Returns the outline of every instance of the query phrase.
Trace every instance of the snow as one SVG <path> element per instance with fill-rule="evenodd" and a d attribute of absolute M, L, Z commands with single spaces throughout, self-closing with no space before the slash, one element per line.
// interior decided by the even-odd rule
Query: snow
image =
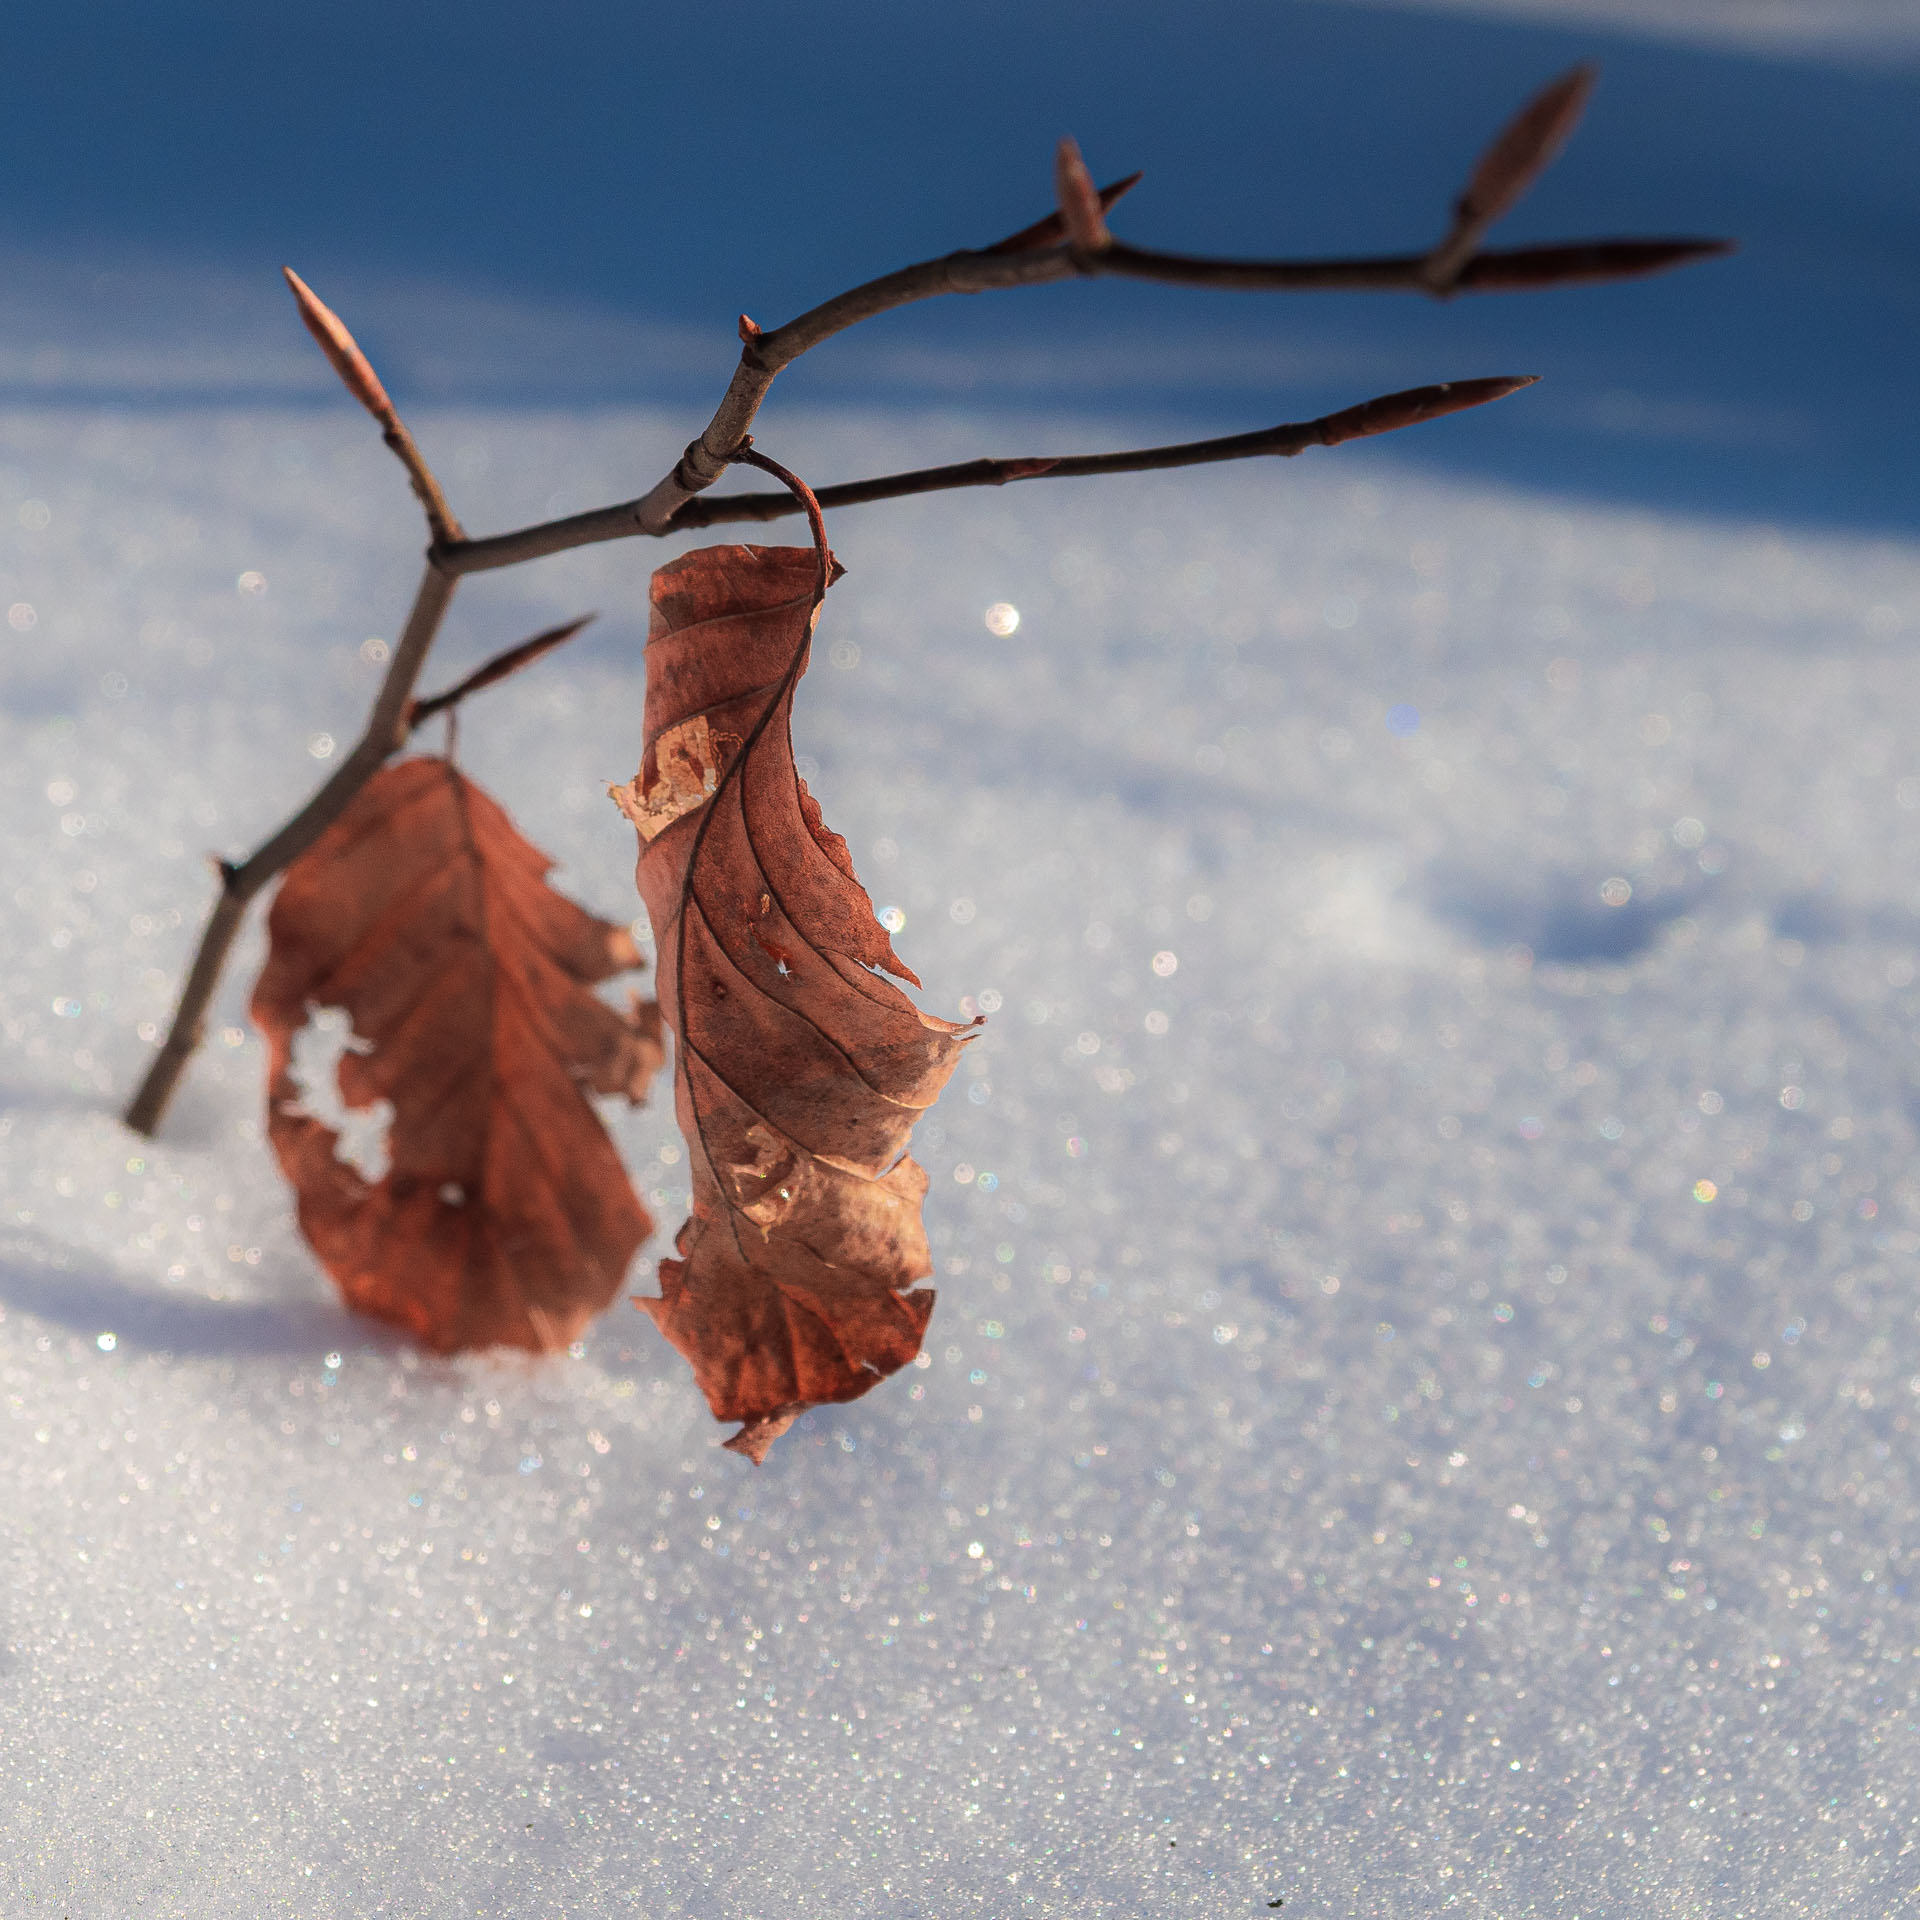
<path fill-rule="evenodd" d="M 1387 0 L 1393 10 L 1410 7 L 1455 14 L 1488 16 L 1564 28 L 1600 28 L 1627 34 L 1733 48 L 1788 58 L 1822 58 L 1864 63 L 1891 57 L 1909 62 L 1920 43 L 1920 20 L 1906 0 Z M 1369 7 L 1380 0 L 1358 0 Z"/>
<path fill-rule="evenodd" d="M 7 940 L 0 992 L 1 1911 L 85 1915 L 1236 1914 L 1888 1914 L 1920 1883 L 1914 1848 L 1917 1140 L 1920 545 L 1504 493 L 1353 448 L 1268 466 L 898 504 L 837 518 L 842 560 L 797 723 L 809 773 L 938 1011 L 992 1010 L 983 1038 L 919 1139 L 941 1272 L 926 1365 L 799 1424 L 758 1471 L 725 1452 L 681 1362 L 622 1304 L 570 1358 L 431 1360 L 342 1313 L 298 1241 L 260 1123 L 261 1048 L 241 1017 L 260 942 L 251 931 L 179 1104 L 155 1144 L 117 1125 L 210 895 L 203 854 L 238 852 L 284 816 L 352 737 L 410 589 L 420 539 L 398 473 L 345 408 L 0 413 Z M 596 911 L 632 914 L 632 834 L 603 796 L 637 756 L 645 573 L 673 548 L 612 546 L 463 587 L 430 687 L 535 627 L 598 606 L 592 634 L 467 712 L 460 752 Z M 467 412 L 413 423 L 476 526 L 638 492 L 685 438 L 683 417 Z M 1007 424 L 789 416 L 761 444 L 822 481 L 1001 444 Z M 685 1172 L 666 1102 L 615 1124 L 665 1231 L 679 1222 Z M 1110 424 L 1033 421 L 1027 444 L 1103 443 Z"/>

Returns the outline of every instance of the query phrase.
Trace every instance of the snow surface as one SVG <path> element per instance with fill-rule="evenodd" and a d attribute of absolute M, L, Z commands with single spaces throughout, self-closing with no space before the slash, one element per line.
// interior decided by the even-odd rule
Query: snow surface
<path fill-rule="evenodd" d="M 572 1358 L 431 1360 L 342 1313 L 298 1241 L 260 1123 L 261 1046 L 241 1025 L 257 926 L 162 1140 L 143 1144 L 114 1118 L 164 1017 L 210 889 L 203 853 L 238 851 L 279 820 L 353 734 L 411 586 L 419 537 L 396 472 L 345 406 L 331 412 L 0 414 L 7 939 L 0 988 L 1 1913 L 90 1915 L 1171 1915 L 1644 1914 L 1886 1916 L 1915 1892 L 1916 1312 L 1920 843 L 1920 545 L 1645 516 L 1452 483 L 1353 449 L 1290 464 L 899 504 L 837 519 L 843 561 L 798 720 L 810 773 L 938 1010 L 996 1009 L 916 1149 L 931 1171 L 940 1296 L 924 1367 L 799 1424 L 760 1471 L 726 1453 L 683 1365 L 625 1305 Z M 593 635 L 468 712 L 461 752 L 596 909 L 630 912 L 632 835 L 602 793 L 637 757 L 645 573 L 664 550 L 623 545 L 468 584 L 428 686 L 540 624 L 598 605 Z M 415 422 L 474 525 L 637 492 L 673 455 L 684 419 L 464 413 Z M 1101 443 L 1100 427 L 790 419 L 762 444 L 822 480 L 977 450 Z M 665 1230 L 681 1217 L 684 1169 L 666 1105 L 616 1123 Z"/>
<path fill-rule="evenodd" d="M 1623 33 L 1736 48 L 1787 58 L 1825 57 L 1860 62 L 1889 57 L 1909 61 L 1920 48 L 1920 15 L 1909 0 L 1356 0 L 1360 4 L 1394 10 L 1413 9 L 1511 19 L 1564 28 L 1599 27 Z"/>

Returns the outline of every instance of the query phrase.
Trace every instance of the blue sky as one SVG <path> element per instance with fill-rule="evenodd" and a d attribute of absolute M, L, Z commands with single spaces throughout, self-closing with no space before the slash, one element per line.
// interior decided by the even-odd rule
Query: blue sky
<path fill-rule="evenodd" d="M 1429 379 L 1523 370 L 1549 376 L 1527 399 L 1401 443 L 1400 454 L 1542 487 L 1790 519 L 1905 528 L 1916 506 L 1914 333 L 1920 320 L 1920 68 L 1796 60 L 1510 21 L 1308 4 L 901 5 L 556 6 L 333 3 L 323 9 L 124 1 L 41 11 L 11 31 L 0 236 L 14 289 L 0 298 L 0 389 L 179 399 L 179 353 L 206 345 L 189 398 L 280 386 L 322 403 L 279 302 L 273 269 L 290 259 L 348 313 L 404 399 L 685 401 L 692 422 L 728 365 L 735 312 L 769 322 L 905 260 L 992 238 L 1045 210 L 1052 140 L 1071 130 L 1101 175 L 1148 170 L 1119 225 L 1143 243 L 1257 253 L 1407 248 L 1431 239 L 1478 144 L 1532 88 L 1579 56 L 1598 57 L 1604 76 L 1585 128 L 1501 240 L 1639 232 L 1732 233 L 1742 255 L 1658 282 L 1503 300 L 1237 298 L 1103 284 L 917 308 L 874 324 L 790 375 L 776 404 L 936 404 L 1252 426 Z M 62 359 L 79 339 L 115 350 Z"/>

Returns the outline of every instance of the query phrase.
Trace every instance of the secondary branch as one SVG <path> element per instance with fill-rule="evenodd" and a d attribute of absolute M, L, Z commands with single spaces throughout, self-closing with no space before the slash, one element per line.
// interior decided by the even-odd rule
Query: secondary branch
<path fill-rule="evenodd" d="M 1533 383 L 1535 376 L 1511 376 L 1439 384 L 1391 394 L 1307 422 L 1287 423 L 1233 436 L 1092 455 L 987 458 L 819 488 L 816 495 L 822 508 L 846 507 L 916 494 L 1045 478 L 1059 479 L 1157 470 L 1268 456 L 1289 457 L 1307 449 L 1392 431 L 1500 399 Z M 649 534 L 635 500 L 506 534 L 464 542 L 439 553 L 441 564 L 455 574 L 489 571 L 586 545 Z M 770 521 L 797 511 L 790 494 L 757 493 L 703 498 L 686 503 L 662 534 L 732 523 Z"/>
<path fill-rule="evenodd" d="M 319 838 L 392 754 L 405 743 L 414 685 L 458 583 L 455 577 L 429 563 L 361 739 L 305 806 L 241 863 L 220 863 L 221 891 L 208 921 L 166 1038 L 125 1113 L 126 1125 L 145 1136 L 155 1133 L 185 1067 L 203 1039 L 206 1016 L 228 954 L 252 898 Z"/>

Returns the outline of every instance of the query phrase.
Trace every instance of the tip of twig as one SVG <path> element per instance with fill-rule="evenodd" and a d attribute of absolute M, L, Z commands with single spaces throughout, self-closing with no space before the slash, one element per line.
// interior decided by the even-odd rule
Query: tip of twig
<path fill-rule="evenodd" d="M 301 319 L 350 393 L 384 428 L 393 425 L 396 411 L 379 378 L 347 328 L 290 266 L 283 266 L 283 274 L 296 301 Z"/>
<path fill-rule="evenodd" d="M 980 251 L 985 253 L 1004 254 L 1032 251 L 1060 244 L 1066 234 L 1060 212 L 1055 212 Z M 1136 171 L 1099 189 L 1098 198 L 1103 211 L 1109 209 L 1143 179 L 1143 172 Z"/>
<path fill-rule="evenodd" d="M 1501 131 L 1482 156 L 1460 200 L 1460 214 L 1489 225 L 1511 209 L 1557 155 L 1577 125 L 1596 82 L 1598 70 L 1592 63 L 1581 63 L 1539 91 Z"/>
<path fill-rule="evenodd" d="M 1693 262 L 1738 251 L 1738 242 L 1719 238 L 1677 238 L 1576 243 L 1479 253 L 1465 264 L 1456 283 L 1459 290 L 1482 292 L 1518 290 L 1647 276 Z"/>
<path fill-rule="evenodd" d="M 1060 140 L 1055 155 L 1055 182 L 1061 222 L 1069 244 L 1083 252 L 1101 251 L 1111 246 L 1113 240 L 1104 220 L 1104 204 L 1075 142 L 1069 137 Z"/>
<path fill-rule="evenodd" d="M 1544 87 L 1507 123 L 1483 153 L 1454 207 L 1451 229 L 1427 259 L 1427 281 L 1437 292 L 1451 289 L 1487 231 L 1519 201 L 1562 148 L 1578 122 L 1597 79 L 1597 67 L 1582 62 Z"/>
<path fill-rule="evenodd" d="M 738 319 L 738 334 L 743 344 L 750 344 L 762 337 L 763 329 L 749 316 L 742 312 Z"/>
<path fill-rule="evenodd" d="M 1322 422 L 1322 443 L 1329 446 L 1396 430 L 1502 399 L 1537 382 L 1539 376 L 1500 376 L 1432 385 L 1379 397 L 1325 418 Z"/>

